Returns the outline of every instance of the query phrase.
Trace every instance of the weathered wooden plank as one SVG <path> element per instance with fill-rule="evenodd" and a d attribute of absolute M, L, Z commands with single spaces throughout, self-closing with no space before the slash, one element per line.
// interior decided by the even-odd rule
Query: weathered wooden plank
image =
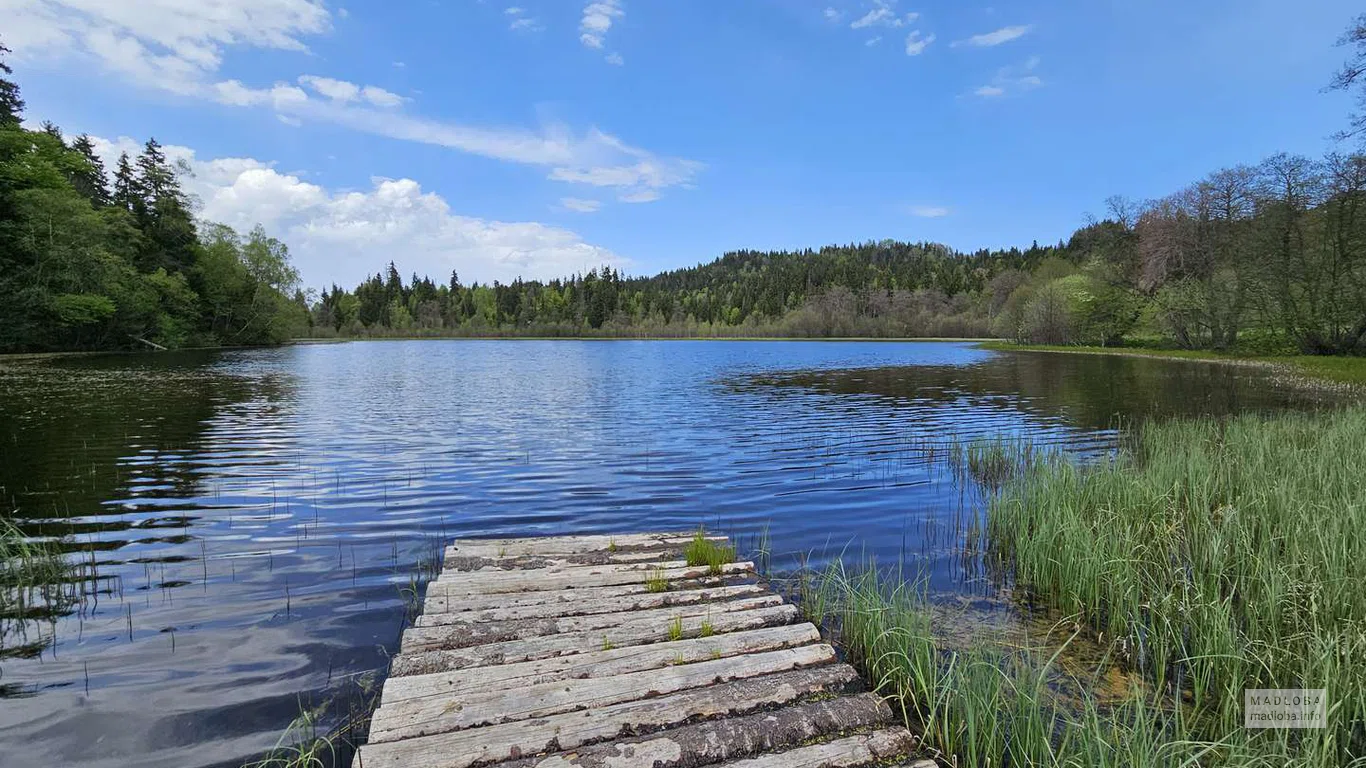
<path fill-rule="evenodd" d="M 729 612 L 781 604 L 782 598 L 770 593 L 727 600 L 663 605 L 651 608 L 567 616 L 556 616 L 489 622 L 472 620 L 464 613 L 438 613 L 420 615 L 415 623 L 417 628 L 449 627 L 452 633 L 459 629 L 468 633 L 471 639 L 466 645 L 536 635 L 554 634 L 588 628 L 609 626 L 630 618 L 642 619 L 664 615 L 690 615 Z"/>
<path fill-rule="evenodd" d="M 391 741 L 498 723 L 542 717 L 590 707 L 600 707 L 725 682 L 831 663 L 836 657 L 833 648 L 825 643 L 678 665 L 608 677 L 556 681 L 488 691 L 474 691 L 439 697 L 425 697 L 384 704 L 373 715 L 368 739 L 373 742 Z"/>
<path fill-rule="evenodd" d="M 654 623 L 583 632 L 539 637 L 461 648 L 406 651 L 392 662 L 390 675 L 399 676 L 523 661 L 602 650 L 604 646 L 625 647 L 668 640 L 671 627 Z M 786 604 L 757 610 L 718 614 L 709 618 L 712 629 L 716 634 L 787 624 L 795 620 L 799 613 L 794 606 Z M 706 617 L 683 617 L 682 637 L 698 637 Z"/>
<path fill-rule="evenodd" d="M 542 563 L 534 567 L 507 568 L 489 565 L 476 569 L 453 569 L 445 567 L 434 583 L 449 584 L 476 583 L 519 580 L 540 580 L 562 575 L 581 577 L 613 573 L 628 573 L 678 569 L 688 567 L 686 560 L 663 560 L 656 562 L 639 562 L 571 563 L 564 561 L 532 561 Z"/>
<path fill-rule="evenodd" d="M 857 673 L 846 664 L 831 665 L 758 677 L 664 696 L 539 718 L 396 741 L 368 744 L 360 747 L 352 768 L 464 768 L 545 752 L 568 750 L 638 730 L 678 725 L 692 718 L 748 713 L 762 707 L 786 704 L 816 693 L 843 691 L 857 680 Z"/>
<path fill-rule="evenodd" d="M 461 555 L 453 548 L 447 548 L 444 557 L 443 568 L 448 571 L 477 571 L 491 568 L 512 569 L 522 569 L 615 563 L 658 562 L 683 559 L 683 549 L 672 546 L 612 551 L 599 551 L 575 554 L 506 556 L 500 557 L 484 557 Z"/>
<path fill-rule="evenodd" d="M 572 616 L 646 609 L 674 605 L 685 605 L 766 594 L 767 589 L 755 583 L 708 588 L 656 592 L 640 591 L 609 597 L 568 600 L 527 605 L 488 606 L 481 610 L 445 610 L 451 606 L 448 596 L 431 596 L 425 601 L 423 616 L 440 615 L 458 617 L 458 621 L 473 622 L 511 621 L 562 616 Z"/>
<path fill-rule="evenodd" d="M 781 708 L 741 717 L 717 719 L 657 732 L 650 735 L 603 743 L 549 756 L 517 760 L 501 764 L 499 768 L 689 768 L 774 750 L 789 749 L 819 737 L 881 725 L 891 720 L 892 712 L 876 694 L 866 693 Z"/>
<path fill-rule="evenodd" d="M 915 748 L 914 741 L 908 731 L 900 727 L 885 729 L 794 749 L 723 763 L 726 768 L 853 768 L 873 765 L 880 762 L 905 757 Z"/>
<path fill-rule="evenodd" d="M 409 699 L 438 696 L 497 688 L 521 687 L 532 684 L 571 679 L 607 677 L 673 665 L 806 645 L 820 641 L 819 631 L 812 624 L 796 624 L 640 646 L 635 646 L 478 668 L 390 678 L 383 684 L 382 699 L 385 705 Z"/>
<path fill-rule="evenodd" d="M 556 573 L 542 573 L 535 571 L 502 571 L 446 577 L 442 576 L 428 586 L 429 590 L 435 588 L 448 595 L 463 594 L 487 594 L 570 589 L 642 583 L 655 579 L 670 581 L 678 579 L 695 579 L 710 575 L 754 573 L 754 562 L 744 561 L 720 565 L 720 573 L 713 573 L 708 566 L 690 566 L 664 569 L 636 568 L 611 570 L 623 567 L 614 565 L 577 569 Z"/>
<path fill-rule="evenodd" d="M 577 588 L 570 590 L 539 591 L 482 595 L 459 592 L 451 593 L 432 581 L 426 588 L 427 611 L 447 612 L 521 606 L 567 603 L 627 595 L 648 593 L 649 589 L 646 583 Z M 669 593 L 677 593 L 691 589 L 710 588 L 747 583 L 752 573 L 727 576 L 706 576 L 695 579 L 669 581 Z"/>
<path fill-rule="evenodd" d="M 610 535 L 565 536 L 492 539 L 467 539 L 455 540 L 447 550 L 459 557 L 515 557 L 533 555 L 580 554 L 592 552 L 655 547 L 683 547 L 694 539 L 696 532 L 671 532 L 665 533 Z M 727 539 L 722 536 L 705 536 L 709 540 L 723 542 Z"/>
<path fill-rule="evenodd" d="M 618 632 L 643 628 L 667 630 L 677 617 L 683 619 L 683 629 L 694 626 L 700 631 L 703 620 L 712 623 L 714 632 L 717 618 L 723 615 L 783 607 L 782 600 L 770 595 L 723 602 L 668 607 L 632 612 L 553 618 L 489 624 L 463 624 L 411 627 L 402 634 L 400 652 L 408 653 L 426 650 L 463 648 L 547 636 L 593 633 L 600 639 L 604 633 L 610 638 L 615 638 Z M 436 613 L 436 617 L 449 615 Z"/>

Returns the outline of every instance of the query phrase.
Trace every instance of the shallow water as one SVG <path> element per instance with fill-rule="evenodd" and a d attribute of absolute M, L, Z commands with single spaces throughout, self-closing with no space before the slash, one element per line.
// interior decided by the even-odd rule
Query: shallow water
<path fill-rule="evenodd" d="M 50 621 L 0 617 L 0 765 L 159 766 L 235 765 L 268 749 L 304 703 L 365 672 L 382 668 L 397 644 L 414 567 L 441 537 L 680 530 L 703 524 L 753 542 L 765 528 L 779 565 L 807 552 L 816 562 L 844 550 L 925 571 L 931 591 L 945 602 L 988 613 L 1009 609 L 962 547 L 964 517 L 980 507 L 981 490 L 951 472 L 943 447 L 951 441 L 1006 433 L 1089 455 L 1113 449 L 1118 425 L 1153 417 L 1317 406 L 1316 393 L 1287 390 L 1262 369 L 1134 358 L 990 352 L 955 343 L 766 342 L 395 341 L 303 346 L 266 350 L 0 361 L 0 498 L 29 535 L 56 539 L 84 566 L 86 599 Z"/>

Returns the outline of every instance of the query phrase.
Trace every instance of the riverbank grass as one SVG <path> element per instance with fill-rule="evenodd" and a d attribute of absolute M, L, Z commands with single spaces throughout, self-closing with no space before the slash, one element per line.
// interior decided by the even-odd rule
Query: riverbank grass
<path fill-rule="evenodd" d="M 1009 766 L 1366 766 L 1366 516 L 1366 408 L 1342 411 L 1146 425 L 1113 459 L 1082 466 L 1056 455 L 1021 456 L 1027 463 L 990 502 L 985 533 L 987 558 L 1018 593 L 1057 616 L 1070 638 L 1049 638 L 1033 647 L 956 646 L 935 634 L 926 593 L 871 565 L 849 570 L 840 562 L 798 580 L 799 603 L 810 618 L 823 625 L 901 710 L 908 724 L 949 764 Z M 1328 722 L 1324 729 L 1244 729 L 1245 688 L 1321 688 L 1327 690 Z M 1070 677 L 1056 663 L 1079 632 L 1108 652 L 1088 680 Z M 995 466 L 1000 451 L 984 449 Z"/>

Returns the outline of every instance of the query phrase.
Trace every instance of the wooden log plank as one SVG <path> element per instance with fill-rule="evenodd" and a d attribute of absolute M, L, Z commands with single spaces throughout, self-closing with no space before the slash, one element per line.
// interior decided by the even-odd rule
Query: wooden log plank
<path fill-rule="evenodd" d="M 404 653 L 395 659 L 391 666 L 391 676 L 400 676 L 524 661 L 603 650 L 604 646 L 623 647 L 640 645 L 668 640 L 671 627 L 652 622 L 641 625 L 531 638 L 462 648 L 442 648 Z M 709 618 L 712 630 L 717 634 L 788 624 L 798 617 L 796 606 L 785 604 L 756 610 L 717 614 Z M 699 637 L 702 623 L 708 619 L 704 616 L 682 619 L 682 637 Z"/>
<path fill-rule="evenodd" d="M 693 540 L 696 532 L 672 532 L 668 533 L 609 535 L 565 536 L 493 539 L 458 539 L 447 549 L 459 557 L 513 557 L 535 555 L 579 554 L 602 551 L 657 547 L 683 547 Z M 726 537 L 707 535 L 706 539 L 720 543 L 726 541 Z"/>
<path fill-rule="evenodd" d="M 483 557 L 463 555 L 452 547 L 444 552 L 443 569 L 455 571 L 475 571 L 489 568 L 522 569 L 559 566 L 588 565 L 614 563 L 658 562 L 683 559 L 683 550 L 677 547 L 667 547 L 614 551 L 599 551 L 576 554 L 504 556 L 500 557 Z"/>
<path fill-rule="evenodd" d="M 453 606 L 448 596 L 429 596 L 424 604 L 423 616 L 447 616 L 460 617 L 458 621 L 475 622 L 512 621 L 529 619 L 617 612 L 733 599 L 764 594 L 768 591 L 760 584 L 739 584 L 723 587 L 654 592 L 642 590 L 616 596 L 520 605 L 487 606 L 480 610 L 446 610 Z M 572 590 L 570 595 L 581 590 Z"/>
<path fill-rule="evenodd" d="M 854 768 L 871 765 L 907 756 L 915 747 L 914 740 L 906 729 L 898 727 L 885 729 L 794 749 L 723 763 L 724 768 Z"/>
<path fill-rule="evenodd" d="M 892 712 L 878 695 L 866 693 L 781 708 L 745 716 L 712 720 L 637 737 L 579 748 L 570 752 L 501 763 L 500 768 L 689 768 L 774 750 L 790 749 L 816 738 L 881 725 L 891 720 Z"/>
<path fill-rule="evenodd" d="M 352 768 L 467 768 L 543 752 L 556 752 L 614 738 L 620 734 L 678 725 L 689 719 L 748 713 L 759 708 L 785 704 L 816 693 L 843 691 L 858 679 L 856 671 L 844 663 L 747 679 L 649 699 L 629 702 L 546 717 L 391 742 L 365 744 L 359 749 Z"/>
<path fill-rule="evenodd" d="M 570 590 L 542 591 L 480 595 L 448 592 L 434 582 L 429 582 L 426 591 L 426 611 L 435 608 L 435 612 L 448 612 L 522 606 L 568 603 L 627 595 L 648 593 L 649 589 L 646 583 L 577 588 Z M 692 589 L 711 588 L 752 582 L 745 581 L 752 575 L 741 574 L 729 576 L 705 576 L 697 579 L 669 581 L 670 593 L 678 593 Z"/>
<path fill-rule="evenodd" d="M 608 677 L 554 681 L 522 687 L 411 699 L 382 705 L 372 717 L 368 740 L 375 743 L 413 738 L 486 725 L 544 717 L 574 710 L 592 709 L 730 681 L 827 664 L 836 660 L 835 649 L 824 643 L 679 665 Z"/>
<path fill-rule="evenodd" d="M 820 641 L 819 631 L 812 624 L 796 624 L 640 646 L 635 646 L 471 669 L 388 678 L 383 686 L 382 699 L 385 705 L 403 700 L 498 688 L 519 687 L 531 684 L 570 679 L 607 677 L 685 663 L 806 645 Z"/>
<path fill-rule="evenodd" d="M 447 627 L 452 633 L 459 629 L 468 633 L 472 640 L 464 644 L 477 644 L 522 636 L 545 635 L 596 627 L 605 627 L 632 618 L 641 619 L 663 615 L 690 615 L 730 612 L 782 604 L 782 599 L 774 594 L 762 594 L 726 600 L 661 605 L 653 608 L 564 616 L 537 617 L 515 620 L 487 622 L 474 620 L 462 613 L 438 613 L 420 615 L 416 621 L 416 628 Z"/>
<path fill-rule="evenodd" d="M 503 580 L 526 580 L 543 579 L 554 575 L 589 576 L 612 573 L 627 573 L 677 569 L 689 567 L 686 560 L 662 560 L 657 562 L 593 563 L 584 564 L 558 560 L 538 560 L 529 561 L 535 564 L 528 567 L 508 568 L 492 565 L 488 565 L 478 569 L 456 569 L 444 568 L 434 582 L 445 584 L 476 583 Z"/>
<path fill-rule="evenodd" d="M 564 617 L 489 624 L 461 624 L 411 627 L 402 634 L 400 652 L 409 653 L 437 649 L 454 649 L 548 636 L 597 632 L 599 638 L 604 633 L 615 638 L 619 632 L 643 628 L 668 629 L 676 618 L 682 618 L 685 627 L 696 625 L 700 631 L 701 621 L 709 621 L 714 626 L 718 617 L 729 614 L 778 608 L 783 605 L 781 598 L 770 595 L 731 601 L 667 607 L 631 612 Z M 438 613 L 432 618 L 451 615 Z"/>
<path fill-rule="evenodd" d="M 679 579 L 694 579 L 712 575 L 754 573 L 754 562 L 744 561 L 720 565 L 720 573 L 712 573 L 708 566 L 691 566 L 661 569 L 627 567 L 616 565 L 567 569 L 562 572 L 510 571 L 442 576 L 429 584 L 428 590 L 437 589 L 446 595 L 467 594 L 486 594 L 569 589 L 643 583 L 656 579 L 671 581 Z"/>

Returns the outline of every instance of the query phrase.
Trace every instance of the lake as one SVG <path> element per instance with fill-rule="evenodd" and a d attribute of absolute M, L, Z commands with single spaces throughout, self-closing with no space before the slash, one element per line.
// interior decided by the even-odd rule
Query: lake
<path fill-rule="evenodd" d="M 0 360 L 0 487 L 6 516 L 36 539 L 56 539 L 79 567 L 81 600 L 0 615 L 0 762 L 5 765 L 142 766 L 235 766 L 269 748 L 301 709 L 340 685 L 385 666 L 398 641 L 417 564 L 448 538 L 711 528 L 754 543 L 766 529 L 776 568 L 845 553 L 900 563 L 924 575 L 935 598 L 989 613 L 1013 610 L 962 548 L 962 520 L 981 508 L 984 491 L 952 468 L 945 446 L 1004 434 L 1092 457 L 1114 450 L 1121 426 L 1150 418 L 1318 406 L 1322 395 L 1290 386 L 1257 367 L 1108 356 L 988 352 L 960 342 L 494 341 L 358 341 L 261 350 Z"/>

